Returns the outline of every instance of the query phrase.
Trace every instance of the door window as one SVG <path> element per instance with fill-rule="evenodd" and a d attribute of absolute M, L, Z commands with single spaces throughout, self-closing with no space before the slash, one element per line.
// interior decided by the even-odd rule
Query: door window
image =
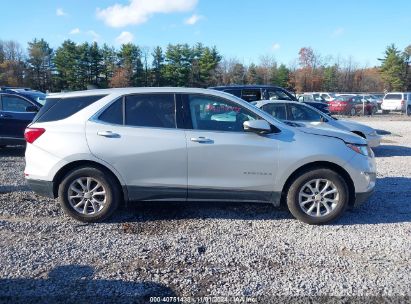
<path fill-rule="evenodd" d="M 26 107 L 31 106 L 33 105 L 29 102 L 19 97 L 15 96 L 8 95 L 4 95 L 1 97 L 2 101 L 2 107 L 3 111 L 18 112 L 26 112 Z"/>
<path fill-rule="evenodd" d="M 176 128 L 175 101 L 174 94 L 139 94 L 135 95 L 126 96 L 125 105 L 125 124 L 131 126 L 153 127 L 164 128 Z"/>
<path fill-rule="evenodd" d="M 263 110 L 276 118 L 280 120 L 285 120 L 287 119 L 286 114 L 286 106 L 285 104 L 277 103 L 279 104 L 271 103 L 269 104 L 267 104 L 262 107 Z"/>
<path fill-rule="evenodd" d="M 123 123 L 123 102 L 122 98 L 113 103 L 99 116 L 99 120 L 111 124 L 117 124 L 122 125 Z"/>
<path fill-rule="evenodd" d="M 248 110 L 243 108 L 236 104 L 226 100 L 209 96 L 199 95 L 187 95 L 188 108 L 190 113 L 192 128 L 200 130 L 221 131 L 244 132 L 243 123 L 246 121 L 258 119 L 257 115 Z"/>
<path fill-rule="evenodd" d="M 289 106 L 290 114 L 289 120 L 298 121 L 320 121 L 322 116 L 319 113 L 312 109 L 306 106 L 298 105 L 294 104 L 290 104 Z"/>

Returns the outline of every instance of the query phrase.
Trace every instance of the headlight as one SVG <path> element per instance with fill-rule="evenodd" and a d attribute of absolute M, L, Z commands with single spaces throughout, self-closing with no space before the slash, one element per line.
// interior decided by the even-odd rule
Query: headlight
<path fill-rule="evenodd" d="M 373 152 L 368 146 L 368 145 L 349 144 L 346 144 L 347 146 L 348 147 L 357 153 L 361 154 L 368 157 L 374 157 L 374 153 Z"/>
<path fill-rule="evenodd" d="M 372 132 L 367 135 L 371 136 L 377 136 L 377 132 L 378 131 L 374 130 Z"/>

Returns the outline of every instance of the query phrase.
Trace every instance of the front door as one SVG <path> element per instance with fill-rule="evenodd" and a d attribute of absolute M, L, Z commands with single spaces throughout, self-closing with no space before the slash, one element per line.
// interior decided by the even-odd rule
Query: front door
<path fill-rule="evenodd" d="M 186 200 L 187 194 L 187 157 L 185 131 L 176 128 L 175 103 L 174 94 L 137 94 L 125 96 L 116 101 L 97 117 L 87 122 L 86 129 L 87 140 L 91 151 L 95 156 L 114 167 L 125 180 L 130 200 Z"/>
<path fill-rule="evenodd" d="M 233 102 L 225 99 L 207 95 L 181 94 L 185 111 L 188 164 L 188 199 L 193 200 L 211 199 L 220 200 L 270 201 L 272 197 L 276 171 L 278 164 L 278 142 L 268 135 L 260 135 L 243 131 L 243 121 L 258 119 L 257 115 Z"/>
<path fill-rule="evenodd" d="M 1 102 L 2 106 L 0 109 L 0 118 L 1 132 L 0 136 L 4 138 L 24 140 L 24 131 L 27 126 L 33 119 L 37 112 L 27 112 L 26 108 L 35 106 L 25 99 L 21 97 L 9 94 L 1 94 Z"/>

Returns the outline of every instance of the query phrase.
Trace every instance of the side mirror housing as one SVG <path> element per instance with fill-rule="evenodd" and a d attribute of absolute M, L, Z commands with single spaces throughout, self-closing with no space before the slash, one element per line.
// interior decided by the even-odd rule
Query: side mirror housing
<path fill-rule="evenodd" d="M 33 105 L 29 105 L 31 106 L 28 106 L 25 108 L 26 112 L 38 112 L 39 109 L 35 106 Z"/>
<path fill-rule="evenodd" d="M 263 120 L 252 120 L 250 121 L 245 121 L 243 124 L 244 131 L 248 132 L 252 132 L 260 134 L 266 134 L 271 133 L 271 127 L 269 123 L 267 121 Z"/>

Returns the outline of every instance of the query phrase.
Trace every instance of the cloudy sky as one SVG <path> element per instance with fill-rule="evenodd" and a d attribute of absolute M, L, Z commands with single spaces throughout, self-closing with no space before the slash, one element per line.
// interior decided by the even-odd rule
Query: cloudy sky
<path fill-rule="evenodd" d="M 297 58 L 299 47 L 310 46 L 323 55 L 346 58 L 350 56 L 358 63 L 371 66 L 377 63 L 387 45 L 393 43 L 402 49 L 411 43 L 411 18 L 407 15 L 411 10 L 411 0 L 376 1 L 370 0 L 347 0 L 343 1 L 315 0 L 308 1 L 302 0 L 275 1 L 271 0 L 83 0 L 39 0 L 33 1 L 15 0 L 2 2 L 2 16 L 0 20 L 0 40 L 15 39 L 24 45 L 34 38 L 43 38 L 49 42 L 52 47 L 58 47 L 66 38 L 76 42 L 93 41 L 119 46 L 123 43 L 132 42 L 142 46 L 165 46 L 169 43 L 186 43 L 193 44 L 200 41 L 209 46 L 215 45 L 226 57 L 235 57 L 245 63 L 257 62 L 260 55 L 273 55 L 280 62 L 288 64 Z"/>

